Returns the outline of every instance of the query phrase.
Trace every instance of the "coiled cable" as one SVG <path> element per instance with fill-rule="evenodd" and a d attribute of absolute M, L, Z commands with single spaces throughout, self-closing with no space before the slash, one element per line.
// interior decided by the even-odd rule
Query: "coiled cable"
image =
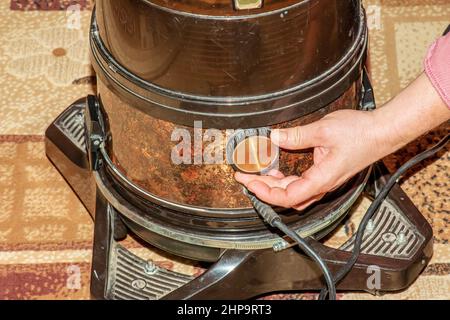
<path fill-rule="evenodd" d="M 349 260 L 338 272 L 334 280 L 335 284 L 338 284 L 351 270 L 357 261 L 360 254 L 364 235 L 368 224 L 375 214 L 392 189 L 398 181 L 408 170 L 425 160 L 435 155 L 443 149 L 448 143 L 450 139 L 450 135 L 447 135 L 437 144 L 428 150 L 416 156 L 400 167 L 397 172 L 395 172 L 381 190 L 372 203 L 359 226 L 355 239 L 355 243 L 351 258 Z M 327 288 L 321 290 L 320 299 L 325 299 L 329 292 Z"/>
<path fill-rule="evenodd" d="M 342 281 L 351 270 L 357 261 L 360 254 L 364 235 L 368 224 L 399 179 L 410 169 L 425 160 L 435 155 L 445 147 L 450 140 L 450 135 L 448 135 L 437 144 L 428 150 L 418 155 L 406 163 L 395 173 L 391 177 L 372 203 L 364 217 L 358 229 L 355 239 L 355 243 L 351 258 L 338 272 L 334 278 L 324 260 L 314 250 L 306 240 L 302 238 L 294 231 L 282 222 L 281 218 L 272 207 L 260 200 L 246 189 L 244 189 L 246 194 L 252 203 L 256 211 L 263 219 L 267 223 L 271 226 L 278 229 L 297 243 L 301 250 L 315 262 L 319 267 L 324 275 L 327 287 L 322 289 L 318 299 L 325 300 L 328 296 L 330 300 L 336 300 L 336 287 L 339 282 Z"/>
<path fill-rule="evenodd" d="M 246 194 L 252 203 L 257 212 L 264 220 L 267 223 L 271 226 L 278 229 L 290 238 L 295 241 L 302 251 L 318 265 L 324 275 L 327 286 L 327 290 L 330 294 L 328 295 L 330 300 L 336 300 L 336 289 L 332 274 L 324 261 L 314 249 L 310 246 L 306 240 L 302 238 L 294 231 L 285 224 L 282 221 L 281 217 L 275 212 L 273 208 L 260 200 L 246 189 L 245 190 Z"/>

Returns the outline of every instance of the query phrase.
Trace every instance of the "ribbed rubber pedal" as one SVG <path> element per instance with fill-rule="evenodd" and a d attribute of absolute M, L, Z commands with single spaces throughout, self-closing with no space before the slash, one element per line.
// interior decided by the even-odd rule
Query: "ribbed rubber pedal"
<path fill-rule="evenodd" d="M 118 300 L 158 300 L 188 283 L 195 278 L 183 274 L 167 270 L 157 266 L 151 261 L 145 261 L 132 253 L 121 245 L 114 242 L 111 249 L 110 255 L 109 277 L 108 282 L 107 295 L 109 299 Z"/>
<path fill-rule="evenodd" d="M 422 246 L 425 241 L 425 237 L 421 234 L 416 226 L 394 205 L 387 201 L 385 201 L 373 218 L 369 223 L 363 238 L 363 242 L 361 248 L 361 253 L 374 256 L 378 256 L 397 259 L 407 260 L 412 258 Z M 339 249 L 346 251 L 351 251 L 354 249 L 355 235 Z"/>

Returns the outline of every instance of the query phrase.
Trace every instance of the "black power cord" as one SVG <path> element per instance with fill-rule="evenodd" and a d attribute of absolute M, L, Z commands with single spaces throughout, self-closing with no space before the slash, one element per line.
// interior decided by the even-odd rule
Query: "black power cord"
<path fill-rule="evenodd" d="M 450 139 L 450 135 L 448 135 L 432 148 L 416 156 L 405 164 L 394 174 L 391 177 L 372 203 L 364 217 L 359 227 L 356 235 L 354 248 L 352 256 L 345 266 L 340 269 L 334 279 L 328 267 L 321 257 L 317 254 L 311 246 L 294 231 L 284 224 L 280 216 L 274 211 L 272 207 L 264 203 L 246 189 L 245 192 L 255 208 L 258 214 L 271 226 L 278 229 L 295 241 L 300 248 L 308 256 L 319 266 L 326 280 L 327 287 L 322 290 L 319 297 L 320 300 L 324 300 L 328 296 L 330 300 L 336 300 L 336 286 L 351 270 L 355 264 L 361 252 L 363 238 L 367 225 L 379 208 L 401 176 L 405 174 L 407 171 L 421 162 L 435 155 L 446 146 Z"/>
<path fill-rule="evenodd" d="M 295 241 L 301 250 L 315 262 L 320 268 L 325 278 L 327 285 L 327 292 L 329 292 L 329 300 L 336 300 L 336 289 L 332 274 L 324 261 L 307 242 L 306 240 L 302 238 L 285 224 L 282 221 L 281 217 L 276 213 L 272 207 L 264 203 L 246 189 L 244 189 L 246 194 L 252 203 L 258 213 L 264 220 L 267 223 L 271 226 L 278 229 Z"/>
<path fill-rule="evenodd" d="M 381 205 L 397 182 L 408 170 L 425 160 L 435 155 L 446 146 L 450 139 L 450 135 L 447 135 L 437 144 L 428 150 L 416 156 L 400 167 L 397 172 L 393 174 L 372 203 L 364 217 L 359 227 L 356 235 L 354 248 L 350 259 L 338 272 L 334 280 L 336 286 L 351 270 L 357 261 L 360 254 L 364 235 L 368 224 Z M 320 299 L 325 299 L 328 294 L 329 290 L 325 288 L 321 290 Z M 329 294 L 335 295 L 334 291 Z"/>

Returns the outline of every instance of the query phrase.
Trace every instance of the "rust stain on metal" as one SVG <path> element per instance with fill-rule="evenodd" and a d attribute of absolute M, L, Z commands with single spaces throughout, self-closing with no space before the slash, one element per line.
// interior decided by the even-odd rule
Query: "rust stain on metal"
<path fill-rule="evenodd" d="M 194 138 L 194 128 L 186 127 L 181 127 L 173 123 L 157 119 L 134 108 L 124 102 L 101 83 L 98 88 L 107 117 L 112 140 L 108 147 L 112 159 L 128 178 L 149 192 L 157 196 L 177 203 L 212 208 L 251 208 L 248 198 L 242 193 L 242 186 L 235 181 L 234 176 L 235 170 L 228 164 L 199 165 L 177 165 L 173 163 L 171 157 L 173 149 L 178 143 L 171 141 L 172 132 L 178 128 L 187 129 Z M 356 108 L 360 89 L 355 84 L 351 88 L 332 104 L 316 112 L 302 118 L 275 126 L 272 128 L 285 128 L 303 125 L 317 120 L 329 113 L 341 109 Z M 312 151 L 287 152 L 282 150 L 279 155 L 280 171 L 287 175 L 300 175 L 312 165 L 313 161 Z M 223 142 L 219 149 L 225 153 L 227 140 Z M 209 145 L 205 143 L 204 148 Z"/>

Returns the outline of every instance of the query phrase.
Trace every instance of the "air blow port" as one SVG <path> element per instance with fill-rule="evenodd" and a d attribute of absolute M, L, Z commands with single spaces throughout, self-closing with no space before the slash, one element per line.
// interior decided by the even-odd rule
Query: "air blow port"
<path fill-rule="evenodd" d="M 259 129 L 255 129 L 239 130 L 234 134 L 230 138 L 227 145 L 227 160 L 229 164 L 233 166 L 236 171 L 252 174 L 265 174 L 274 169 L 278 169 L 280 151 L 279 153 L 279 147 L 272 143 L 270 136 L 270 129 L 266 128 L 261 128 Z"/>
<path fill-rule="evenodd" d="M 262 8 L 263 4 L 263 0 L 234 0 L 234 6 L 236 10 L 240 10 L 257 9 Z"/>

